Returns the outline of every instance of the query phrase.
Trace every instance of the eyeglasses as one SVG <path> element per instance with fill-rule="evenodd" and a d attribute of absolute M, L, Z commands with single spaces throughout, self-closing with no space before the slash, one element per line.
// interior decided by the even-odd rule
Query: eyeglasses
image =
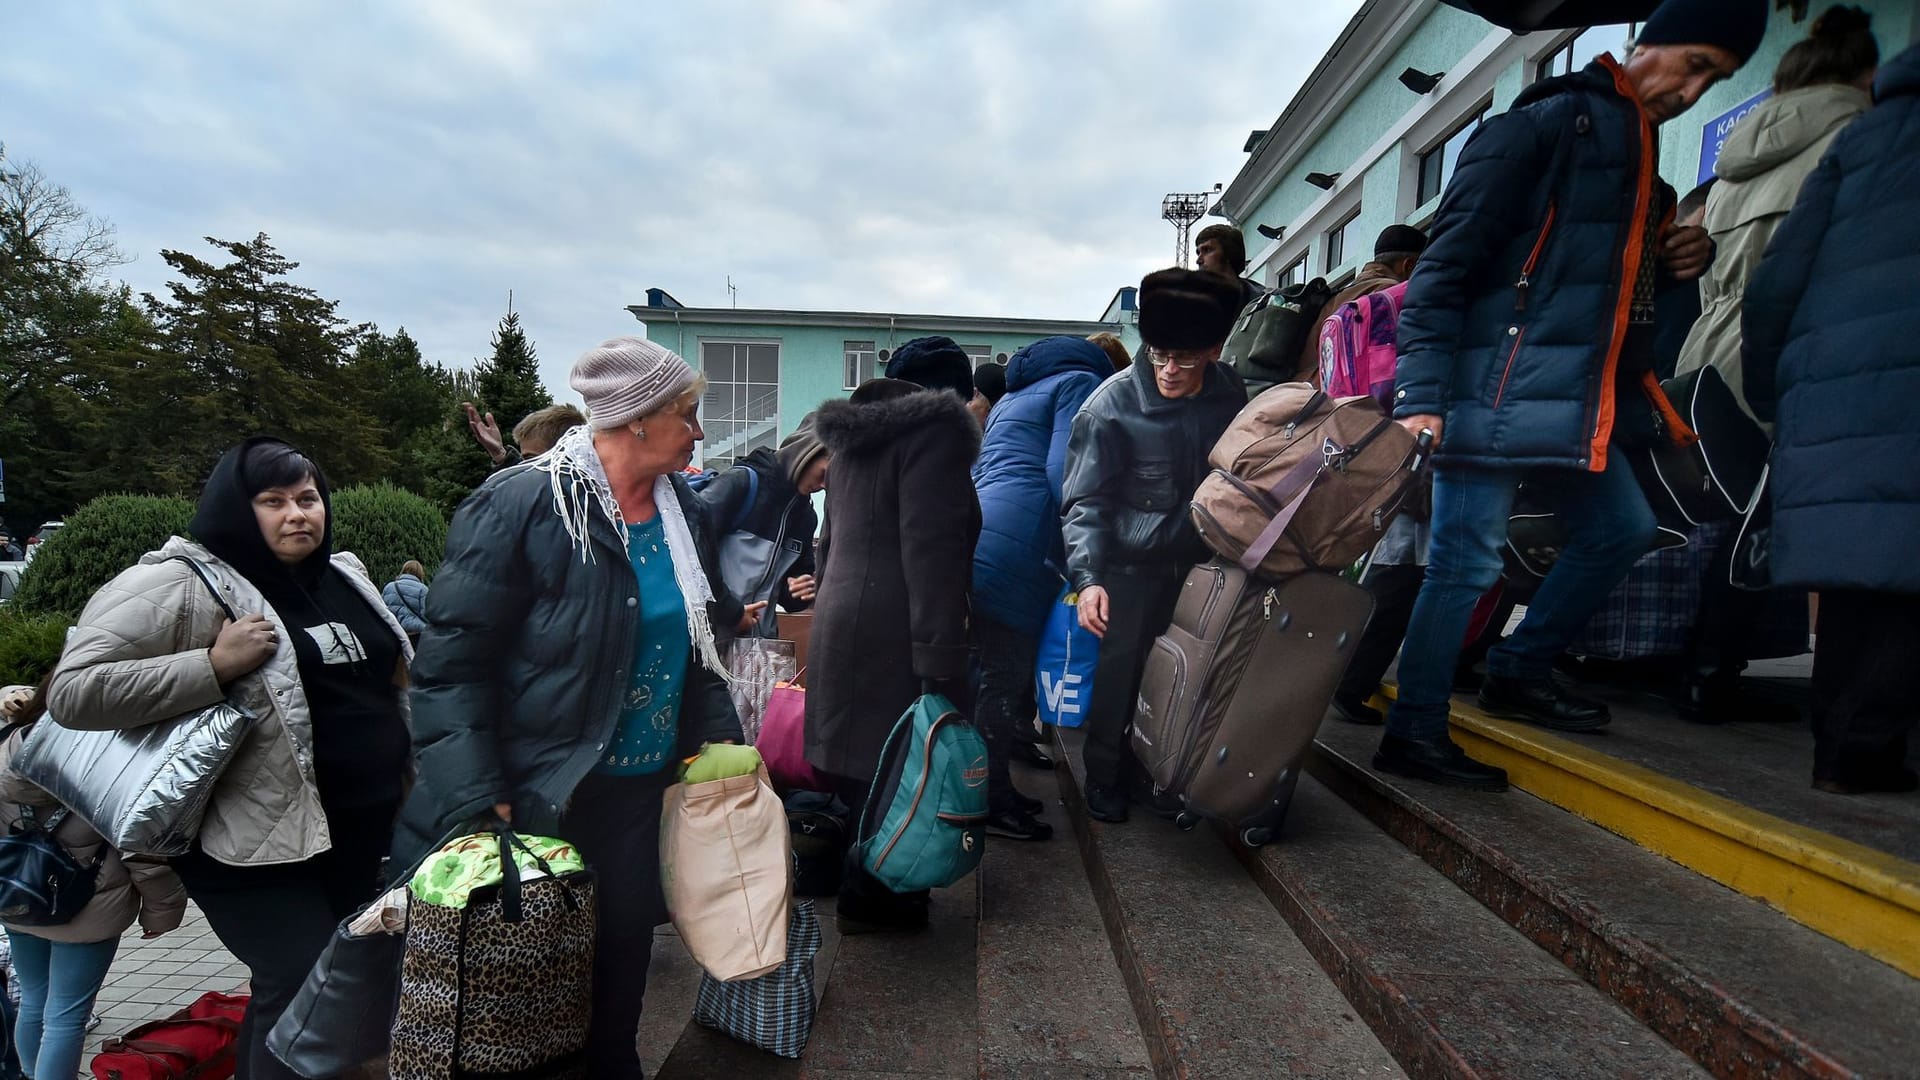
<path fill-rule="evenodd" d="M 1213 358 L 1212 350 L 1166 350 L 1150 347 L 1148 351 L 1148 359 L 1153 367 L 1163 367 L 1171 364 L 1180 370 L 1192 370 L 1200 367 Z"/>

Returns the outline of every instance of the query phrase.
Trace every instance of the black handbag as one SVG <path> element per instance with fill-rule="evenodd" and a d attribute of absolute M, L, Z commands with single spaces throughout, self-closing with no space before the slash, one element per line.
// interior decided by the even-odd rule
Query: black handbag
<path fill-rule="evenodd" d="M 54 926 L 68 923 L 93 900 L 101 859 L 88 864 L 80 862 L 53 834 L 69 813 L 63 808 L 48 817 L 44 824 L 35 821 L 34 809 L 22 804 L 20 819 L 5 836 L 0 836 L 0 920 L 23 926 Z"/>
<path fill-rule="evenodd" d="M 1662 386 L 1676 411 L 1699 438 L 1684 447 L 1662 439 L 1647 448 L 1640 473 L 1657 515 L 1667 522 L 1666 508 L 1676 511 L 1685 524 L 1694 526 L 1741 517 L 1751 509 L 1765 470 L 1771 442 L 1764 430 L 1746 413 L 1718 370 L 1710 365 L 1666 381 Z"/>
<path fill-rule="evenodd" d="M 1335 294 L 1322 277 L 1303 284 L 1290 284 L 1279 291 L 1262 295 L 1244 307 L 1223 349 L 1220 362 L 1240 375 L 1248 386 L 1250 394 L 1296 378 L 1308 334 L 1318 332 L 1317 315 Z"/>

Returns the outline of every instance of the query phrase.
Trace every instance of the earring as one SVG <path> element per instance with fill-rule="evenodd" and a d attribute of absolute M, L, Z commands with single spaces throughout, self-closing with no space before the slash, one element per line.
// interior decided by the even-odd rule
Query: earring
<path fill-rule="evenodd" d="M 639 439 L 644 440 L 647 438 L 647 434 L 646 430 L 642 425 L 636 432 Z"/>

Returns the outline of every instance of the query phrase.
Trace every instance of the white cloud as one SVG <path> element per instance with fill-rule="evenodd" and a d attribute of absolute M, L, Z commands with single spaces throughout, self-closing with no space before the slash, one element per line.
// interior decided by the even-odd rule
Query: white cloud
<path fill-rule="evenodd" d="M 1171 259 L 1173 232 L 1157 215 L 1161 195 L 1231 180 L 1247 130 L 1268 126 L 1358 5 L 1139 0 L 1076 5 L 865 0 L 723 0 L 697 5 L 487 0 L 360 0 L 324 5 L 216 0 L 188 5 L 76 0 L 9 12 L 9 62 L 0 68 L 0 135 L 10 155 L 36 160 L 91 209 L 118 223 L 136 289 L 162 289 L 161 247 L 202 252 L 201 235 L 242 238 L 264 230 L 346 318 L 409 327 L 433 359 L 461 365 L 482 354 L 510 289 L 559 396 L 571 357 L 588 344 L 635 326 L 624 307 L 658 284 L 692 305 L 724 305 L 729 274 L 744 305 L 1093 318 L 1118 286 Z"/>

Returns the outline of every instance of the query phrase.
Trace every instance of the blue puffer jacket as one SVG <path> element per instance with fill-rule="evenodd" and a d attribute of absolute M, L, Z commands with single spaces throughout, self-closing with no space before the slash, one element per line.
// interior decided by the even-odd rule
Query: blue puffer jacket
<path fill-rule="evenodd" d="M 1774 513 L 1771 556 L 1775 584 L 1920 594 L 1920 568 L 1915 539 L 1920 532 L 1920 335 L 1920 297 L 1913 285 L 1920 272 L 1920 86 L 1920 46 L 1908 50 L 1881 68 L 1875 88 L 1876 105 L 1839 135 L 1808 180 L 1751 279 L 1743 305 L 1743 370 L 1748 400 L 1763 419 L 1777 419 L 1772 490 Z"/>
<path fill-rule="evenodd" d="M 1445 425 L 1436 462 L 1456 466 L 1604 468 L 1614 421 L 1614 388 L 1627 327 L 1632 287 L 1645 251 L 1645 223 L 1653 205 L 1670 214 L 1671 191 L 1658 181 L 1655 135 L 1614 60 L 1606 56 L 1582 71 L 1537 84 L 1522 94 L 1510 111 L 1485 121 L 1464 148 L 1405 296 L 1399 327 L 1395 416 L 1441 415 Z"/>
<path fill-rule="evenodd" d="M 981 451 L 972 472 L 984 522 L 973 560 L 973 607 L 984 616 L 1021 632 L 1040 633 L 1048 609 L 1062 585 L 1065 565 L 1060 509 L 1072 420 L 1083 403 L 1115 369 L 1103 349 L 1085 339 L 1065 336 L 1042 339 L 1019 350 L 1008 362 L 1006 394 L 991 411 Z"/>

